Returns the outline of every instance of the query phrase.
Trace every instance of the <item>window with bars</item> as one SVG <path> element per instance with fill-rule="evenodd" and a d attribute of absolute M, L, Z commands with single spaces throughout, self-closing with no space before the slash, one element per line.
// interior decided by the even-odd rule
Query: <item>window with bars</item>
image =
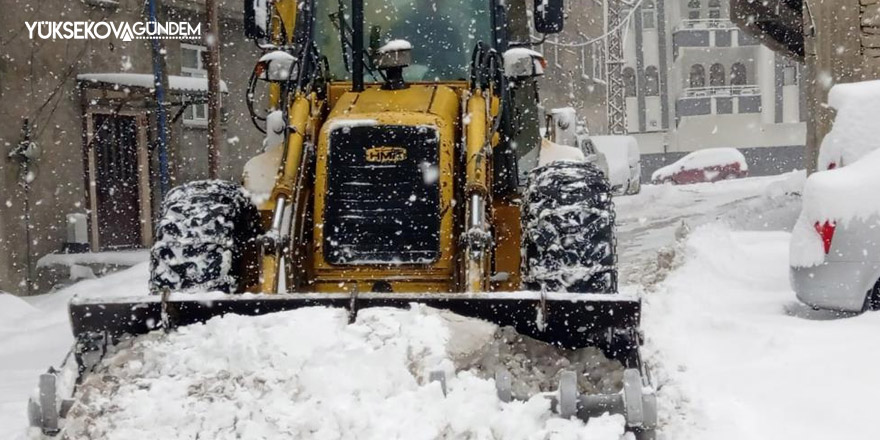
<path fill-rule="evenodd" d="M 181 76 L 207 78 L 207 72 L 205 64 L 205 59 L 207 48 L 204 46 L 182 43 L 180 52 L 181 56 Z M 208 110 L 207 104 L 191 104 L 185 110 L 183 116 L 183 121 L 185 125 L 202 126 L 207 126 Z"/>

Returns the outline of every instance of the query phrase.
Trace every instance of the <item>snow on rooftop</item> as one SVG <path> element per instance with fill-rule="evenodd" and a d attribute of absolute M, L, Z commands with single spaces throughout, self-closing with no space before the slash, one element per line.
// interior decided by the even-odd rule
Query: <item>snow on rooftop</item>
<path fill-rule="evenodd" d="M 155 86 L 154 78 L 153 74 L 126 73 L 86 73 L 77 75 L 77 80 L 82 81 L 89 81 L 95 83 L 102 83 L 121 86 L 140 87 L 151 89 Z M 207 78 L 179 76 L 175 75 L 168 75 L 168 86 L 171 91 L 180 91 L 185 92 L 189 91 L 202 92 L 208 92 L 208 82 Z M 223 93 L 229 93 L 228 88 L 225 81 L 220 80 L 220 88 Z"/>
<path fill-rule="evenodd" d="M 412 45 L 409 41 L 402 39 L 396 39 L 390 41 L 378 49 L 378 53 L 384 53 L 397 51 L 410 50 L 412 49 Z"/>
<path fill-rule="evenodd" d="M 145 249 L 121 251 L 74 253 L 64 254 L 54 253 L 48 254 L 40 258 L 37 263 L 38 268 L 46 267 L 55 265 L 68 266 L 94 264 L 109 264 L 123 266 L 133 266 L 145 262 L 149 260 L 149 250 Z"/>

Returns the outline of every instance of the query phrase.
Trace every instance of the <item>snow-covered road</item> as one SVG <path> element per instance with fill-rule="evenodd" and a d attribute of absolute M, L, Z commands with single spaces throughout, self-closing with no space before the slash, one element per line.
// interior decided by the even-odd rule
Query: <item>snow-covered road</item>
<path fill-rule="evenodd" d="M 667 439 L 794 439 L 875 438 L 876 413 L 871 392 L 880 388 L 880 339 L 875 336 L 880 325 L 880 313 L 844 317 L 812 311 L 798 304 L 788 285 L 788 234 L 799 209 L 798 197 L 787 194 L 803 184 L 802 176 L 792 175 L 686 186 L 645 186 L 639 195 L 617 199 L 622 289 L 645 293 L 644 330 L 647 336 L 646 354 L 661 388 L 662 421 Z M 57 293 L 24 300 L 0 295 L 0 440 L 21 436 L 25 422 L 25 402 L 38 374 L 49 365 L 60 363 L 71 343 L 64 304 L 75 293 L 97 292 L 140 293 L 145 290 L 146 267 L 142 265 L 102 279 L 85 281 Z M 536 432 L 549 433 L 542 424 Z"/>

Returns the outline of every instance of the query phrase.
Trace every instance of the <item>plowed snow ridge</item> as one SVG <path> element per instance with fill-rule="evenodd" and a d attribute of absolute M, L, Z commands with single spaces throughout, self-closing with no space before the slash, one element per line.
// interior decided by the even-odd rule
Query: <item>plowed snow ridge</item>
<path fill-rule="evenodd" d="M 622 416 L 599 417 L 587 423 L 553 417 L 547 400 L 539 395 L 525 402 L 500 403 L 493 382 L 466 371 L 455 373 L 456 365 L 491 343 L 498 329 L 494 325 L 422 307 L 409 310 L 367 309 L 360 312 L 356 324 L 347 325 L 347 312 L 338 309 L 310 308 L 257 317 L 227 316 L 165 334 L 156 331 L 113 353 L 83 387 L 82 405 L 73 410 L 67 430 L 70 439 L 193 438 L 231 439 L 294 438 L 339 439 L 425 439 L 448 438 L 494 439 L 619 439 L 624 430 Z M 448 395 L 444 397 L 439 383 L 426 380 L 431 370 L 446 370 L 448 377 Z"/>

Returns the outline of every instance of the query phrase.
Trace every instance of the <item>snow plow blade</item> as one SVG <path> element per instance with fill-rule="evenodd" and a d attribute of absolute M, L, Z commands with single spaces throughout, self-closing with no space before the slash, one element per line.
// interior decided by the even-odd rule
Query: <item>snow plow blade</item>
<path fill-rule="evenodd" d="M 169 331 L 175 328 L 200 323 L 228 314 L 254 316 L 308 307 L 330 307 L 347 309 L 352 323 L 360 309 L 375 307 L 406 308 L 415 303 L 514 328 L 520 334 L 567 349 L 596 347 L 602 350 L 607 358 L 619 360 L 624 367 L 622 389 L 619 393 L 582 395 L 579 391 L 574 370 L 564 372 L 555 391 L 542 393 L 556 413 L 565 418 L 577 417 L 584 420 L 609 412 L 625 415 L 627 429 L 639 440 L 652 439 L 657 421 L 656 399 L 650 377 L 638 354 L 641 341 L 639 330 L 641 306 L 639 297 L 620 294 L 582 294 L 527 292 L 499 292 L 474 295 L 458 294 L 412 294 L 390 293 L 338 294 L 315 293 L 266 295 L 260 294 L 190 294 L 168 293 L 160 296 L 72 298 L 69 306 L 70 318 L 75 339 L 73 355 L 59 370 L 51 369 L 40 377 L 39 392 L 29 403 L 28 410 L 31 425 L 40 429 L 45 436 L 54 437 L 62 433 L 67 413 L 73 405 L 77 386 L 96 366 L 112 346 L 124 339 L 162 329 Z M 495 370 L 495 385 L 499 399 L 505 402 L 530 396 L 515 396 L 511 386 L 510 371 Z M 431 373 L 431 380 L 441 381 L 445 389 L 446 377 L 440 371 Z"/>
<path fill-rule="evenodd" d="M 161 328 L 169 329 L 204 322 L 214 317 L 230 314 L 253 316 L 307 307 L 331 307 L 348 309 L 352 322 L 360 309 L 375 307 L 405 308 L 414 303 L 488 321 L 500 326 L 512 326 L 520 333 L 545 342 L 567 348 L 598 346 L 610 357 L 630 366 L 632 360 L 628 358 L 637 341 L 632 337 L 640 322 L 640 301 L 637 297 L 617 294 L 585 294 L 522 292 L 501 292 L 472 295 L 458 294 L 363 293 L 359 295 L 323 293 L 259 295 L 191 294 L 109 298 L 73 298 L 69 307 L 72 330 L 78 346 L 77 352 L 92 351 L 94 343 L 113 344 L 121 337 L 139 335 Z"/>

